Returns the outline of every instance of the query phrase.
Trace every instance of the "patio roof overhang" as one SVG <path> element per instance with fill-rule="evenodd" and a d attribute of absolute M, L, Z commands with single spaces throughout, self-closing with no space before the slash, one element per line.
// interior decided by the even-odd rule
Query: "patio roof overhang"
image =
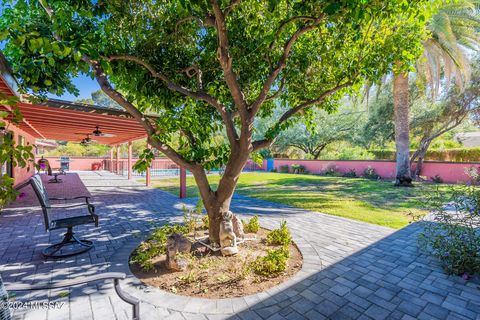
<path fill-rule="evenodd" d="M 24 118 L 19 127 L 26 132 L 36 138 L 41 139 L 45 139 L 80 142 L 87 134 L 91 134 L 97 125 L 103 133 L 114 135 L 110 137 L 90 135 L 90 137 L 98 142 L 103 144 L 114 145 L 146 137 L 144 128 L 129 113 L 116 109 L 102 107 L 53 99 L 38 104 L 34 104 L 23 101 L 17 104 Z M 17 84 L 6 61 L 0 51 L 0 92 L 10 96 L 17 95 Z M 10 106 L 0 105 L 0 110 L 10 110 Z"/>

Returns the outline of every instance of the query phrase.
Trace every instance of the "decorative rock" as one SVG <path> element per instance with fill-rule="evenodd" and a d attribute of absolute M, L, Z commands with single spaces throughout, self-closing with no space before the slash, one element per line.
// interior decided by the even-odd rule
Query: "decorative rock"
<path fill-rule="evenodd" d="M 244 237 L 244 230 L 242 221 L 235 215 L 233 215 L 232 221 L 233 225 L 233 229 L 235 234 L 237 238 L 243 239 Z"/>
<path fill-rule="evenodd" d="M 169 235 L 167 239 L 166 250 L 166 267 L 171 270 L 179 271 L 183 271 L 187 269 L 188 263 L 187 259 L 179 257 L 177 257 L 177 253 L 190 253 L 192 244 L 186 237 L 181 234 L 177 233 L 172 233 L 174 234 Z"/>
<path fill-rule="evenodd" d="M 232 220 L 234 215 L 231 211 L 225 212 L 222 217 L 222 220 L 220 224 L 220 228 L 219 237 L 220 241 L 221 251 L 224 256 L 235 255 L 238 251 L 236 240 L 236 234 L 235 234 Z"/>

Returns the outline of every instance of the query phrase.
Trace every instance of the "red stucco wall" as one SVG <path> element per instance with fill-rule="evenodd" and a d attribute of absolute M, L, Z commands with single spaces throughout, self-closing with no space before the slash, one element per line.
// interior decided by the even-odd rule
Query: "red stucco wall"
<path fill-rule="evenodd" d="M 350 160 L 346 161 L 338 160 L 331 161 L 323 160 L 301 160 L 279 159 L 274 159 L 274 166 L 278 171 L 280 166 L 287 165 L 297 164 L 305 166 L 310 173 L 318 174 L 324 171 L 331 166 L 336 166 L 341 173 L 345 173 L 354 168 L 358 176 L 361 175 L 366 168 L 371 167 L 375 169 L 376 173 L 385 179 L 392 179 L 395 175 L 395 161 L 384 161 Z M 442 178 L 444 182 L 451 183 L 459 183 L 466 182 L 470 179 L 464 170 L 472 167 L 480 169 L 480 163 L 474 162 L 470 163 L 436 162 L 424 162 L 422 175 L 429 178 L 438 175 Z M 266 168 L 266 160 L 263 167 Z"/>
<path fill-rule="evenodd" d="M 100 158 L 98 157 L 70 157 L 70 165 L 69 170 L 75 171 L 78 170 L 91 170 L 92 164 L 95 163 L 101 162 L 105 159 L 107 159 L 107 157 Z M 51 166 L 54 170 L 60 168 L 60 162 L 58 161 L 59 157 L 58 156 L 55 156 L 51 157 L 43 157 L 48 160 Z M 40 157 L 36 157 L 36 161 L 41 158 Z"/>
<path fill-rule="evenodd" d="M 19 184 L 31 177 L 35 172 L 33 163 L 31 163 L 25 168 L 15 167 L 13 171 L 13 177 L 15 180 L 15 185 Z M 19 139 L 19 135 L 24 137 L 24 143 L 28 145 L 34 145 L 35 141 L 35 138 L 29 134 L 15 126 L 10 123 L 7 128 L 11 132 L 13 133 L 15 142 L 18 143 Z"/>

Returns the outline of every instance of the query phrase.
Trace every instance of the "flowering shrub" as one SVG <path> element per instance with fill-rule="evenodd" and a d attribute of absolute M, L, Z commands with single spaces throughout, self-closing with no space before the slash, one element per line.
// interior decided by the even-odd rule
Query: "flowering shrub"
<path fill-rule="evenodd" d="M 375 169 L 370 166 L 368 166 L 363 172 L 363 177 L 367 179 L 377 180 L 381 178 L 380 177 L 376 172 Z"/>
<path fill-rule="evenodd" d="M 480 183 L 480 173 L 478 168 L 473 166 L 469 168 L 465 168 L 465 173 L 469 178 L 469 184 L 474 185 L 479 185 Z"/>
<path fill-rule="evenodd" d="M 433 255 L 440 260 L 445 271 L 449 274 L 461 275 L 467 279 L 473 275 L 480 272 L 480 190 L 472 186 L 464 186 L 452 188 L 452 195 L 449 204 L 445 205 L 445 194 L 437 191 L 429 197 L 428 202 L 429 206 L 432 210 L 431 218 L 423 221 L 424 230 L 419 234 L 419 245 L 422 250 Z"/>
<path fill-rule="evenodd" d="M 329 164 L 323 173 L 326 176 L 332 176 L 337 177 L 341 176 L 341 174 L 338 169 L 336 165 L 332 164 L 330 166 Z"/>

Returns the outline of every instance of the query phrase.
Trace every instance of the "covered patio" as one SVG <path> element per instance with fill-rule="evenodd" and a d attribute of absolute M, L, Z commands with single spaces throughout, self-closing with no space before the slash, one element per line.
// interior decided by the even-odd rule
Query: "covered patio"
<path fill-rule="evenodd" d="M 304 264 L 301 271 L 288 282 L 256 295 L 230 299 L 206 299 L 183 297 L 143 285 L 130 273 L 128 263 L 130 253 L 154 228 L 166 223 L 182 221 L 182 204 L 193 204 L 195 199 L 183 203 L 175 195 L 148 187 L 105 171 L 78 172 L 82 182 L 93 196 L 100 219 L 99 228 L 81 227 L 77 230 L 83 237 L 95 239 L 95 248 L 84 254 L 59 260 L 44 260 L 40 253 L 43 248 L 61 237 L 61 232 L 45 233 L 40 208 L 18 207 L 6 209 L 0 218 L 0 271 L 6 284 L 62 280 L 111 271 L 120 271 L 128 274 L 127 280 L 122 282 L 122 287 L 141 300 L 141 319 L 386 319 L 476 319 L 479 313 L 480 299 L 478 284 L 465 281 L 458 277 L 445 275 L 435 260 L 417 251 L 415 234 L 420 230 L 416 223 L 399 231 L 392 229 L 235 195 L 232 210 L 244 217 L 256 214 L 261 215 L 262 226 L 274 229 L 282 219 L 287 219 L 294 239 L 304 255 Z M 118 299 L 110 283 L 98 282 L 66 289 L 17 294 L 16 301 L 47 301 L 64 303 L 53 309 L 36 309 L 22 308 L 15 310 L 14 319 L 130 319 L 131 307 Z"/>
<path fill-rule="evenodd" d="M 0 93 L 9 96 L 16 96 L 21 99 L 17 106 L 24 118 L 17 127 L 10 123 L 8 129 L 18 143 L 35 145 L 37 139 L 42 139 L 77 142 L 90 141 L 110 145 L 110 159 L 104 162 L 104 169 L 119 174 L 126 172 L 128 179 L 133 179 L 133 171 L 132 142 L 147 137 L 144 128 L 129 113 L 119 109 L 103 107 L 52 99 L 41 102 L 30 102 L 26 97 L 19 94 L 16 80 L 11 75 L 11 69 L 0 51 Z M 27 180 L 35 171 L 32 164 L 26 168 L 13 168 L 11 174 L 17 185 Z M 186 197 L 185 184 L 186 171 L 180 167 L 180 198 Z M 121 158 L 120 148 L 124 144 L 128 145 L 126 161 Z M 151 182 L 151 168 L 147 168 L 145 175 L 146 185 L 149 186 Z M 0 111 L 12 111 L 12 107 L 0 104 Z M 155 121 L 155 116 L 149 116 L 147 121 Z M 59 167 L 59 163 L 50 163 L 53 168 Z"/>

